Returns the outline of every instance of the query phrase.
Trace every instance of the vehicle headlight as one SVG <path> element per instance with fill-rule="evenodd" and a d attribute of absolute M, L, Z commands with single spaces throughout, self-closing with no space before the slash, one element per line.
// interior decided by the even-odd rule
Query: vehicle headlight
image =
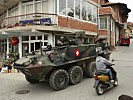
<path fill-rule="evenodd" d="M 38 64 L 42 65 L 42 61 L 38 61 Z"/>

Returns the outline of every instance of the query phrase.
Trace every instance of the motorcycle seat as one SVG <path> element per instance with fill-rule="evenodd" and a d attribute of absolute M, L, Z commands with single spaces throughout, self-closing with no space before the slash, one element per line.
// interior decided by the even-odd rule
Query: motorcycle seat
<path fill-rule="evenodd" d="M 109 75 L 105 72 L 103 71 L 99 71 L 95 73 L 97 74 L 95 75 L 103 75 L 101 74 L 105 75 Z"/>

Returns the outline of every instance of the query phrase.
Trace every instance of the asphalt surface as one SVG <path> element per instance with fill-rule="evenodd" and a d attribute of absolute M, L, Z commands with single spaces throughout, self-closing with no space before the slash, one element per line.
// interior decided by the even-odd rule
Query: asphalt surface
<path fill-rule="evenodd" d="M 69 85 L 66 89 L 59 91 L 54 91 L 54 90 L 50 88 L 49 84 L 46 82 L 42 82 L 32 85 L 26 81 L 24 75 L 20 73 L 3 74 L 2 72 L 0 75 L 0 100 L 118 100 L 118 97 L 123 94 L 133 96 L 133 40 L 130 46 L 131 47 L 121 46 L 117 47 L 113 52 L 110 57 L 116 60 L 122 60 L 120 61 L 114 61 L 115 65 L 114 67 L 118 74 L 119 84 L 116 88 L 113 88 L 103 94 L 104 95 L 98 96 L 96 93 L 94 88 L 93 87 L 94 83 L 94 79 L 86 78 L 84 78 L 82 82 L 76 85 Z M 26 94 L 16 94 L 17 91 L 21 91 L 19 90 L 30 90 L 30 92 Z"/>

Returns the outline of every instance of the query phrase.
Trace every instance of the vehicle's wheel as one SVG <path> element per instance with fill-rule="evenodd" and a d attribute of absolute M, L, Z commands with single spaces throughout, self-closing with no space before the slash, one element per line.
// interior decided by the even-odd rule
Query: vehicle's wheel
<path fill-rule="evenodd" d="M 68 86 L 69 80 L 69 75 L 68 74 L 65 70 L 61 69 L 57 69 L 59 70 L 55 70 L 51 75 L 49 81 L 51 87 L 56 90 L 60 90 L 64 89 Z"/>
<path fill-rule="evenodd" d="M 68 71 L 70 82 L 70 83 L 75 85 L 76 84 L 80 83 L 82 81 L 83 77 L 83 72 L 81 67 L 79 66 L 74 66 L 70 68 L 69 67 Z"/>
<path fill-rule="evenodd" d="M 26 75 L 25 74 L 25 78 L 29 83 L 34 84 L 39 82 L 40 81 L 33 78 Z"/>
<path fill-rule="evenodd" d="M 96 93 L 99 95 L 102 95 L 104 93 L 104 89 L 102 88 L 102 84 L 100 82 L 95 89 L 96 89 Z"/>
<path fill-rule="evenodd" d="M 116 78 L 114 84 L 113 83 L 114 87 L 118 86 L 118 78 Z"/>
<path fill-rule="evenodd" d="M 94 77 L 94 75 L 96 71 L 96 63 L 97 62 L 93 61 L 89 63 L 88 63 L 86 67 L 86 69 L 84 73 L 85 73 L 85 76 L 90 78 Z"/>

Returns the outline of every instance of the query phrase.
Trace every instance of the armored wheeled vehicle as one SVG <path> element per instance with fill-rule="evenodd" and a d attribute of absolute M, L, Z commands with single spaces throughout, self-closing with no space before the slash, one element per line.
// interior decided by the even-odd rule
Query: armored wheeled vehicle
<path fill-rule="evenodd" d="M 40 51 L 35 51 L 34 53 L 30 54 L 25 57 L 23 57 L 15 62 L 14 67 L 14 68 L 19 70 L 24 74 L 27 81 L 33 84 L 39 82 L 39 81 L 48 80 L 51 87 L 56 90 L 60 90 L 65 89 L 68 85 L 68 83 L 70 83 L 74 85 L 80 83 L 82 80 L 84 75 L 91 78 L 92 77 L 93 77 L 96 70 L 95 57 L 96 59 L 96 51 L 97 45 L 95 44 L 79 44 L 77 45 L 71 45 L 59 46 L 52 48 L 41 49 Z"/>

